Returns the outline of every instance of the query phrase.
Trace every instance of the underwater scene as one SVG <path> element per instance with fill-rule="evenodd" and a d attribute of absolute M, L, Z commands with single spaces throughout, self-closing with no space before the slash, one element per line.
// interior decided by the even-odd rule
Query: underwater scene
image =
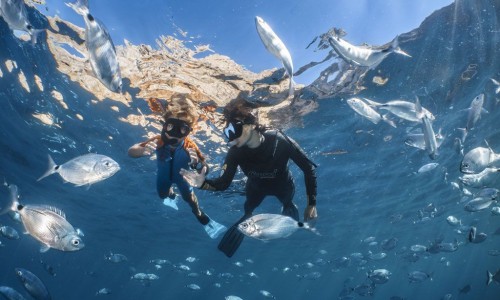
<path fill-rule="evenodd" d="M 184 1 L 0 0 L 0 233 L 0 299 L 393 299 L 500 299 L 500 25 L 500 0 L 391 1 Z"/>

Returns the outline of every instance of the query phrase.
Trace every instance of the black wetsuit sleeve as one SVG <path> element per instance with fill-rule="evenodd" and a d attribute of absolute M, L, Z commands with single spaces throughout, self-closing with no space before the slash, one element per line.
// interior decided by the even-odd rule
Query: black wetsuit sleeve
<path fill-rule="evenodd" d="M 303 171 L 304 175 L 307 197 L 308 195 L 308 205 L 314 206 L 316 205 L 317 185 L 317 181 L 315 169 L 316 165 L 310 160 L 300 146 L 291 138 L 286 136 L 285 138 L 288 142 L 290 146 L 290 157 L 295 164 Z"/>
<path fill-rule="evenodd" d="M 206 190 L 219 191 L 227 189 L 230 185 L 233 179 L 237 169 L 238 165 L 234 149 L 230 149 L 226 157 L 223 167 L 222 166 L 223 173 L 220 177 L 213 179 L 206 179 L 200 188 Z"/>

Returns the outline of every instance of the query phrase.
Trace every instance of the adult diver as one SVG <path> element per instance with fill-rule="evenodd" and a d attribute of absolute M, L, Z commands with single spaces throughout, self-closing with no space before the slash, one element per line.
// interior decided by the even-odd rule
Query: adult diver
<path fill-rule="evenodd" d="M 288 168 L 288 162 L 290 158 L 302 170 L 304 174 L 307 197 L 307 205 L 304 212 L 304 221 L 308 221 L 317 217 L 316 203 L 317 187 L 315 170 L 316 166 L 306 155 L 297 143 L 280 131 L 270 129 L 260 125 L 247 102 L 242 99 L 234 99 L 225 107 L 223 112 L 226 122 L 224 133 L 228 140 L 229 150 L 222 167 L 223 173 L 219 178 L 206 179 L 206 167 L 202 168 L 201 172 L 191 172 L 184 169 L 180 171 L 188 183 L 195 187 L 206 190 L 219 191 L 227 189 L 232 182 L 238 166 L 248 178 L 246 185 L 246 200 L 244 204 L 244 216 L 229 228 L 217 247 L 230 258 L 234 254 L 242 242 L 244 235 L 238 229 L 238 224 L 252 216 L 253 211 L 260 205 L 266 196 L 275 196 L 282 204 L 282 214 L 299 221 L 299 213 L 297 207 L 293 202 L 295 187 L 294 180 Z"/>

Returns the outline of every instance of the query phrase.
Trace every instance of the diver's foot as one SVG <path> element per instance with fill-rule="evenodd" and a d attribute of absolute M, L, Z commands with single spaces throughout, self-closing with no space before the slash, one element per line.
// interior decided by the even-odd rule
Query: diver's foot
<path fill-rule="evenodd" d="M 204 213 L 202 211 L 200 215 L 196 215 L 196 217 L 201 224 L 203 225 L 207 225 L 210 221 L 210 218 Z"/>
<path fill-rule="evenodd" d="M 169 197 L 163 199 L 163 205 L 170 207 L 176 210 L 178 210 L 179 209 L 177 204 L 178 200 L 175 196 L 174 200 Z"/>
<path fill-rule="evenodd" d="M 207 223 L 209 224 L 204 225 L 204 228 L 206 232 L 210 237 L 210 238 L 215 239 L 220 235 L 228 229 L 225 226 L 218 223 L 213 220 L 211 220 Z"/>
<path fill-rule="evenodd" d="M 299 222 L 299 214 L 297 206 L 295 204 L 291 204 L 291 205 L 284 206 L 282 210 L 282 215 L 288 216 Z"/>

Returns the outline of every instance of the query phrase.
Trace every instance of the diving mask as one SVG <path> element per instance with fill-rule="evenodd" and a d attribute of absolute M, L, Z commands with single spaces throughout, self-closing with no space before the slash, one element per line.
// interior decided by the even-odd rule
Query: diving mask
<path fill-rule="evenodd" d="M 229 121 L 223 131 L 229 142 L 230 142 L 238 138 L 242 135 L 244 123 L 242 121 L 234 120 L 233 121 Z"/>

